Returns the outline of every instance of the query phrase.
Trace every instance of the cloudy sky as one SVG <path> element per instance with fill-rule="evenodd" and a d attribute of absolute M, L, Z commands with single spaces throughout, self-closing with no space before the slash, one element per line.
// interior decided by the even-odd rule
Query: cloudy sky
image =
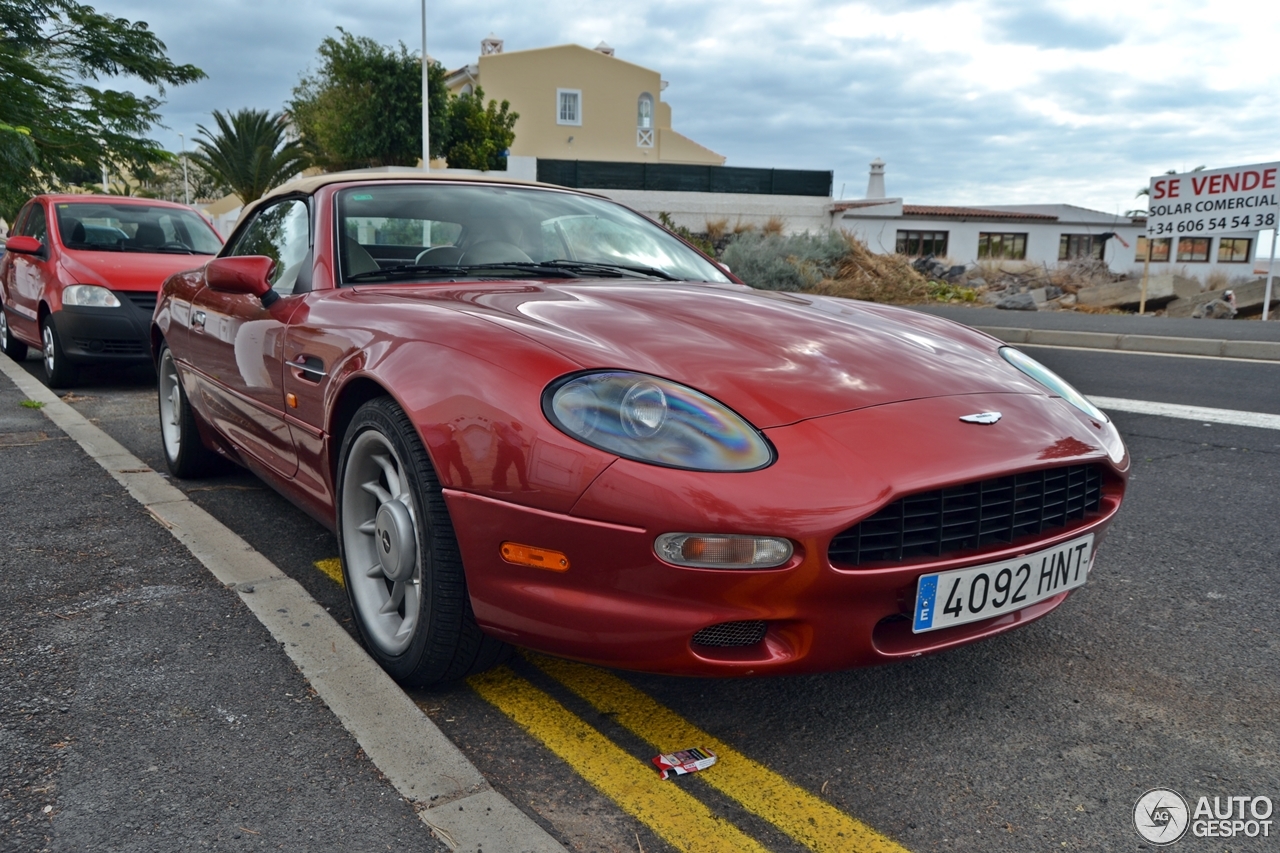
<path fill-rule="evenodd" d="M 510 51 L 567 43 L 612 45 L 620 58 L 658 70 L 670 84 L 662 98 L 672 104 L 674 129 L 727 156 L 729 165 L 833 170 L 835 191 L 851 199 L 865 195 L 868 162 L 878 156 L 887 162 L 887 193 L 917 204 L 1073 203 L 1112 212 L 1142 206 L 1133 193 L 1153 174 L 1205 164 L 1212 168 L 1280 159 L 1280 66 L 1273 51 L 1280 31 L 1280 5 L 1182 0 L 1035 2 L 1031 0 L 885 0 L 873 3 L 832 0 L 570 0 L 428 0 L 429 53 L 451 69 L 476 60 L 480 40 L 493 31 Z M 169 91 L 158 140 L 177 151 L 181 130 L 189 142 L 214 109 L 281 108 L 324 37 L 340 27 L 388 43 L 420 48 L 420 0 L 187 0 L 87 0 L 101 11 L 150 24 L 176 61 L 198 65 L 210 79 Z"/>

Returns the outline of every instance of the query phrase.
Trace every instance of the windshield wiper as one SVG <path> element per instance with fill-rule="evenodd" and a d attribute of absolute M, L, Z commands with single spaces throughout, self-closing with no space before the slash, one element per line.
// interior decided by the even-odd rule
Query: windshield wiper
<path fill-rule="evenodd" d="M 539 266 L 594 273 L 610 273 L 619 276 L 629 273 L 671 281 L 679 281 L 679 278 L 659 269 L 640 265 L 629 265 L 606 262 L 587 262 L 559 259 L 540 263 Z"/>
<path fill-rule="evenodd" d="M 345 277 L 346 282 L 366 281 L 384 278 L 402 278 L 425 274 L 439 274 L 465 276 L 476 276 L 481 270 L 515 270 L 540 275 L 552 272 L 560 277 L 571 278 L 578 276 L 568 269 L 546 268 L 534 262 L 504 262 L 502 263 L 459 265 L 404 265 L 352 274 Z"/>
<path fill-rule="evenodd" d="M 118 244 L 91 244 L 72 243 L 66 244 L 66 248 L 78 251 L 102 251 L 123 252 L 124 248 Z"/>
<path fill-rule="evenodd" d="M 401 278 L 424 274 L 448 274 L 466 276 L 475 276 L 486 270 L 511 270 L 537 275 L 552 275 L 563 278 L 578 278 L 593 275 L 613 277 L 648 277 L 671 281 L 681 280 L 657 268 L 608 263 L 575 261 L 559 259 L 545 262 L 501 262 L 477 264 L 429 265 L 403 265 L 353 274 L 345 277 L 346 282 L 366 281 L 385 278 Z"/>
<path fill-rule="evenodd" d="M 351 282 L 390 277 L 408 277 L 421 274 L 437 274 L 466 275 L 467 269 L 456 265 L 422 265 L 410 264 L 352 274 L 345 276 L 345 281 Z"/>

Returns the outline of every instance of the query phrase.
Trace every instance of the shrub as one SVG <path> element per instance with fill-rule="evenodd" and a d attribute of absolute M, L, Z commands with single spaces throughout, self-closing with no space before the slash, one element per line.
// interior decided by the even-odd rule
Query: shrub
<path fill-rule="evenodd" d="M 810 289 L 837 275 L 841 262 L 850 252 L 849 242 L 842 234 L 833 231 L 785 236 L 775 233 L 744 231 L 735 235 L 724 251 L 723 260 L 739 278 L 753 287 L 772 290 L 797 291 Z"/>

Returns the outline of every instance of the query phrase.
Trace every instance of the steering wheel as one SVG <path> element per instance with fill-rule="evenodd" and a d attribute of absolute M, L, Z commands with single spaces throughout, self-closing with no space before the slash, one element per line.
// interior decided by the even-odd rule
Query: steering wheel
<path fill-rule="evenodd" d="M 191 251 L 191 247 L 180 241 L 166 241 L 155 248 L 166 249 L 173 248 Z"/>

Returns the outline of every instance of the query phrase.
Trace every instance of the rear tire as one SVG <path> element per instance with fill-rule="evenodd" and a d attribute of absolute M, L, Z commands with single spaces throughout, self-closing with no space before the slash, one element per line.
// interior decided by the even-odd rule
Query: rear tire
<path fill-rule="evenodd" d="M 78 371 L 75 365 L 68 361 L 51 315 L 47 313 L 41 321 L 41 331 L 43 346 L 43 364 L 46 384 L 51 388 L 69 388 L 74 385 L 78 376 Z"/>
<path fill-rule="evenodd" d="M 4 354 L 17 361 L 21 361 L 26 358 L 29 346 L 15 338 L 8 324 L 6 313 L 2 302 L 0 302 L 0 349 Z"/>
<path fill-rule="evenodd" d="M 162 344 L 158 360 L 158 381 L 159 413 L 162 444 L 167 465 L 172 475 L 184 479 L 193 479 L 215 472 L 222 464 L 221 458 L 203 444 L 195 416 L 181 383 L 173 356 L 167 344 Z"/>
<path fill-rule="evenodd" d="M 366 402 L 356 413 L 343 439 L 337 482 L 338 535 L 345 584 L 355 621 L 370 653 L 391 676 L 405 686 L 420 687 L 458 679 L 498 664 L 510 655 L 512 647 L 481 632 L 472 612 L 460 553 L 436 472 L 410 419 L 391 399 L 383 397 Z"/>

